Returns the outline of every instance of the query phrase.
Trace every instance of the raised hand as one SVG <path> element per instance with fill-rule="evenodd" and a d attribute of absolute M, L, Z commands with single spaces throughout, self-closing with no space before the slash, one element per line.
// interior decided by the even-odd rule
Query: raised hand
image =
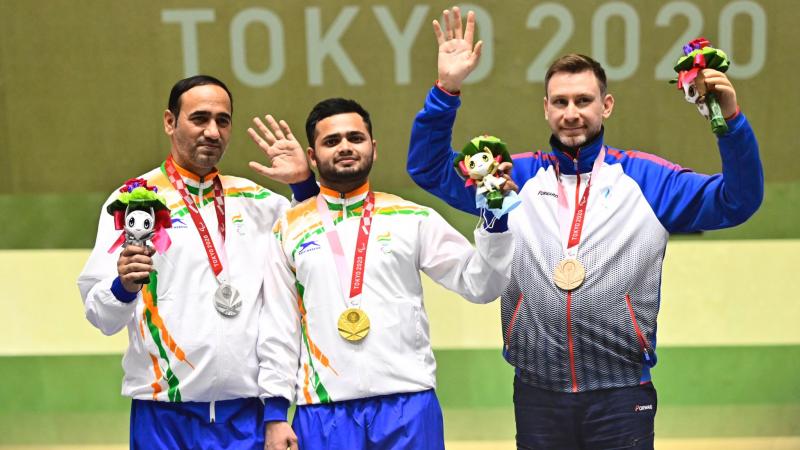
<path fill-rule="evenodd" d="M 475 17 L 472 11 L 468 11 L 466 27 L 462 32 L 462 19 L 459 7 L 453 7 L 452 11 L 448 10 L 443 11 L 445 26 L 444 32 L 437 19 L 433 21 L 433 26 L 439 47 L 438 56 L 438 67 L 439 85 L 448 92 L 455 93 L 459 92 L 464 79 L 472 72 L 478 63 L 483 43 L 479 40 L 473 47 L 473 41 L 475 26 Z"/>
<path fill-rule="evenodd" d="M 260 133 L 249 127 L 247 131 L 251 138 L 261 150 L 271 163 L 271 167 L 254 161 L 249 161 L 249 167 L 256 172 L 273 180 L 286 184 L 298 183 L 306 180 L 311 174 L 304 151 L 298 140 L 294 137 L 288 124 L 283 120 L 277 121 L 270 115 L 266 115 L 265 119 L 269 127 L 258 117 L 254 118 L 253 122 Z"/>
<path fill-rule="evenodd" d="M 737 99 L 735 90 L 729 78 L 723 73 L 713 69 L 704 69 L 702 72 L 704 82 L 708 91 L 717 93 L 719 102 L 723 117 L 729 118 L 735 114 L 737 110 Z"/>

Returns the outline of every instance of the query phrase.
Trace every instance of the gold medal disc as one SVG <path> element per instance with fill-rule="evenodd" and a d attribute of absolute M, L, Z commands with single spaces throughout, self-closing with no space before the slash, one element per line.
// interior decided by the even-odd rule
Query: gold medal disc
<path fill-rule="evenodd" d="M 347 341 L 356 342 L 363 340 L 368 334 L 370 327 L 370 322 L 368 317 L 364 311 L 358 308 L 347 308 L 340 316 L 338 320 L 338 330 L 341 336 Z"/>
<path fill-rule="evenodd" d="M 554 271 L 554 280 L 556 285 L 561 289 L 567 291 L 574 290 L 582 284 L 585 278 L 585 269 L 579 261 L 575 259 L 566 259 L 559 262 Z"/>

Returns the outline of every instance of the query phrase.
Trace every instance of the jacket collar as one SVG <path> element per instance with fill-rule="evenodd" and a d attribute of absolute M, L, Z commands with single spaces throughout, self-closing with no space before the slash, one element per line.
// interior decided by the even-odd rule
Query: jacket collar
<path fill-rule="evenodd" d="M 600 134 L 591 141 L 583 146 L 578 148 L 577 153 L 577 161 L 565 150 L 563 144 L 558 140 L 556 136 L 552 135 L 550 139 L 550 143 L 553 153 L 556 157 L 560 172 L 567 175 L 576 175 L 576 164 L 578 173 L 591 173 L 594 162 L 604 144 L 604 128 L 601 128 Z"/>
<path fill-rule="evenodd" d="M 201 177 L 178 164 L 173 157 L 172 162 L 177 172 L 183 179 L 187 186 L 195 188 L 201 188 L 204 190 L 213 185 L 213 180 L 221 173 L 215 168 L 209 173 L 201 178 Z M 162 171 L 166 174 L 165 161 L 162 165 Z"/>
<path fill-rule="evenodd" d="M 341 193 L 332 189 L 328 188 L 324 186 L 320 186 L 320 192 L 329 203 L 344 203 L 351 204 L 365 198 L 370 189 L 369 181 L 368 181 L 359 187 L 347 193 Z"/>

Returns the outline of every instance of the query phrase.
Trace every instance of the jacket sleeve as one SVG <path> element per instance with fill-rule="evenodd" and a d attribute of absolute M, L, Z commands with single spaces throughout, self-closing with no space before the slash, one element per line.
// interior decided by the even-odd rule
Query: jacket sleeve
<path fill-rule="evenodd" d="M 257 347 L 259 366 L 258 380 L 261 398 L 265 400 L 265 421 L 286 420 L 286 410 L 294 398 L 296 379 L 299 363 L 302 335 L 301 315 L 295 277 L 289 260 L 283 248 L 281 234 L 286 224 L 284 217 L 276 225 L 273 238 L 269 239 L 269 243 L 263 290 L 264 305 L 259 322 L 259 335 Z"/>
<path fill-rule="evenodd" d="M 114 293 L 120 294 L 121 285 L 114 282 L 117 278 L 117 262 L 121 249 L 109 254 L 108 250 L 117 239 L 121 231 L 115 230 L 113 217 L 106 212 L 106 207 L 117 196 L 113 195 L 105 202 L 101 211 L 96 237 L 95 245 L 85 266 L 77 281 L 79 290 L 84 303 L 85 314 L 88 321 L 106 335 L 112 335 L 124 328 L 133 318 L 137 302 L 141 295 L 137 294 L 132 298 L 119 299 Z"/>
<path fill-rule="evenodd" d="M 755 213 L 763 200 L 764 188 L 764 178 L 757 140 L 743 113 L 728 122 L 729 132 L 717 139 L 722 162 L 722 173 L 711 175 L 699 174 L 672 164 L 651 155 L 633 153 L 627 158 L 625 172 L 637 181 L 653 210 L 665 228 L 671 232 L 688 232 L 717 229 L 735 226 L 742 223 Z"/>
<path fill-rule="evenodd" d="M 475 190 L 464 188 L 464 182 L 453 169 L 453 162 L 457 154 L 451 147 L 453 125 L 455 120 L 457 109 L 460 105 L 460 98 L 447 93 L 434 86 L 429 92 L 423 108 L 415 117 L 410 138 L 407 166 L 407 170 L 411 178 L 422 188 L 445 201 L 450 205 L 463 211 L 477 215 L 478 211 L 475 204 Z"/>
<path fill-rule="evenodd" d="M 474 235 L 476 246 L 472 246 L 469 241 L 451 226 L 439 215 L 430 209 L 430 215 L 420 223 L 419 255 L 419 268 L 439 284 L 459 294 L 469 301 L 475 303 L 488 303 L 499 297 L 510 278 L 510 270 L 514 249 L 514 237 L 510 231 L 498 232 L 489 232 L 482 227 L 475 230 Z"/>

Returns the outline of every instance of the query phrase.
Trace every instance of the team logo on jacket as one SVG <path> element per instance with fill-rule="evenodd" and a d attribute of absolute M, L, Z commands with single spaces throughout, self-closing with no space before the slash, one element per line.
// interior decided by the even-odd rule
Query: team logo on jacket
<path fill-rule="evenodd" d="M 243 235 L 245 234 L 244 227 L 244 220 L 241 214 L 238 214 L 231 217 L 231 220 L 238 234 Z"/>
<path fill-rule="evenodd" d="M 554 192 L 545 191 L 543 190 L 539 190 L 537 195 L 540 196 L 548 196 L 556 198 L 558 198 L 558 194 Z"/>
<path fill-rule="evenodd" d="M 376 239 L 383 253 L 388 254 L 392 253 L 391 246 L 391 235 L 388 231 L 385 233 L 377 236 Z"/>
<path fill-rule="evenodd" d="M 171 219 L 173 229 L 180 228 L 188 228 L 187 224 L 186 223 L 182 218 L 178 217 Z"/>
<path fill-rule="evenodd" d="M 652 404 L 644 405 L 637 405 L 639 404 L 635 405 L 634 411 L 637 412 L 649 410 L 653 410 L 653 406 Z"/>
<path fill-rule="evenodd" d="M 315 251 L 320 249 L 320 246 L 316 241 L 312 240 L 300 244 L 300 248 L 298 254 L 301 255 L 308 252 Z"/>

